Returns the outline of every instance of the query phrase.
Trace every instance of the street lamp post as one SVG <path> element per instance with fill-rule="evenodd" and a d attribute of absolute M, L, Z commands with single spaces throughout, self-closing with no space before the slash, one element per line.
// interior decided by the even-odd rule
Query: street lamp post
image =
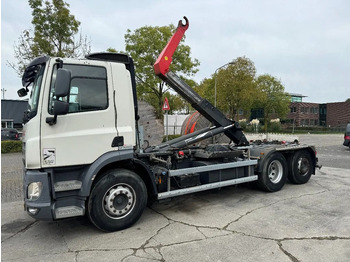
<path fill-rule="evenodd" d="M 4 88 L 1 88 L 2 95 L 2 99 L 5 99 L 5 92 L 8 91 Z"/>
<path fill-rule="evenodd" d="M 233 64 L 233 62 L 229 62 L 225 64 L 216 69 L 214 73 L 215 77 L 214 75 L 214 83 L 215 81 L 214 88 L 214 105 L 216 108 L 217 94 L 217 87 L 216 89 L 217 82 L 216 78 L 217 74 L 217 71 L 222 68 L 230 64 Z"/>

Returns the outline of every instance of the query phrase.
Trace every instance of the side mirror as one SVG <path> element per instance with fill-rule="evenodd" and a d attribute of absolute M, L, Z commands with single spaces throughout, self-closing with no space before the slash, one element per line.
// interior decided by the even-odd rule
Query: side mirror
<path fill-rule="evenodd" d="M 71 78 L 71 72 L 68 70 L 61 68 L 60 67 L 57 71 L 56 77 L 55 88 L 55 94 L 56 98 L 63 97 L 67 96 L 69 94 Z"/>
<path fill-rule="evenodd" d="M 64 115 L 68 113 L 69 111 L 69 103 L 64 101 L 58 100 L 60 97 L 64 97 L 69 95 L 70 90 L 71 78 L 71 72 L 68 70 L 61 68 L 59 68 L 56 75 L 55 90 L 56 101 L 54 101 L 53 110 L 54 117 L 48 117 L 47 116 L 46 121 L 49 125 L 53 125 L 56 124 L 58 115 Z"/>
<path fill-rule="evenodd" d="M 55 116 L 60 115 L 64 115 L 68 113 L 69 111 L 69 103 L 62 101 L 57 100 L 54 102 L 53 111 L 53 112 Z"/>
<path fill-rule="evenodd" d="M 17 93 L 19 97 L 23 97 L 27 95 L 28 94 L 28 90 L 26 88 L 22 88 L 18 90 Z"/>
<path fill-rule="evenodd" d="M 69 111 L 69 103 L 63 101 L 58 100 L 54 101 L 53 110 L 54 117 L 47 117 L 45 122 L 51 126 L 55 124 L 56 124 L 57 120 L 57 116 L 60 115 L 64 115 L 68 113 Z"/>

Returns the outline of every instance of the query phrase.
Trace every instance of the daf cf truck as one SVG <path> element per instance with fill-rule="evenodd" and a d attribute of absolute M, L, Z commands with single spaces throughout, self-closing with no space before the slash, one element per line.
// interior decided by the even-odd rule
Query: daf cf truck
<path fill-rule="evenodd" d="M 173 72 L 169 70 L 172 56 L 189 25 L 186 17 L 184 25 L 181 19 L 176 31 L 154 64 L 155 73 L 214 125 L 161 144 L 143 148 L 138 125 L 138 107 L 134 66 L 132 58 L 124 54 L 110 53 L 96 53 L 88 55 L 85 59 L 76 59 L 42 56 L 35 59 L 26 67 L 22 80 L 23 88 L 18 91 L 19 96 L 26 96 L 31 87 L 23 132 L 24 188 L 25 209 L 29 215 L 38 220 L 56 220 L 70 217 L 87 215 L 92 223 L 98 228 L 104 231 L 115 231 L 130 227 L 139 219 L 147 203 L 173 197 L 242 183 L 253 182 L 265 191 L 274 192 L 280 190 L 288 180 L 295 184 L 305 184 L 315 172 L 317 160 L 315 147 L 296 143 L 285 144 L 277 143 L 254 144 L 248 142 L 239 124 L 229 119 L 213 105 L 199 95 Z M 197 142 L 223 132 L 232 142 L 226 144 L 210 144 L 202 147 Z"/>

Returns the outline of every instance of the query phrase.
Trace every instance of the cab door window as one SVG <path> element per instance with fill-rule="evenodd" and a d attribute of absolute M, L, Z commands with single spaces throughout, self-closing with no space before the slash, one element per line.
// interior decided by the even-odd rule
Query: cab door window
<path fill-rule="evenodd" d="M 71 83 L 70 92 L 69 96 L 62 99 L 69 102 L 69 113 L 74 113 L 90 111 L 103 110 L 107 108 L 108 106 L 107 80 L 106 69 L 102 67 L 81 65 L 65 64 L 62 67 L 71 71 Z M 53 111 L 52 109 L 53 103 L 55 99 L 54 90 L 55 75 L 57 71 L 57 66 L 53 73 L 51 87 L 49 108 L 49 112 L 51 115 Z"/>

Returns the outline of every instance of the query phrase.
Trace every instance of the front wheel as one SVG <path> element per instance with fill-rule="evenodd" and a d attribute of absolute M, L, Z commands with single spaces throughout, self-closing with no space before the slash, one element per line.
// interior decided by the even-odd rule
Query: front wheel
<path fill-rule="evenodd" d="M 135 223 L 141 216 L 147 202 L 147 189 L 142 179 L 135 173 L 129 170 L 123 169 L 115 169 L 106 172 L 100 180 L 93 187 L 88 203 L 88 215 L 91 222 L 98 228 L 104 231 L 110 232 L 124 229 L 129 227 Z"/>
<path fill-rule="evenodd" d="M 269 192 L 275 192 L 280 190 L 285 184 L 287 177 L 287 172 L 288 172 L 286 160 L 284 156 L 280 153 L 276 152 L 273 153 L 265 159 L 263 164 L 261 173 L 258 178 L 258 186 L 262 189 Z"/>
<path fill-rule="evenodd" d="M 298 184 L 303 184 L 308 182 L 312 174 L 313 170 L 312 164 L 312 160 L 309 152 L 304 150 L 300 150 L 302 151 L 297 151 L 292 158 L 289 168 L 289 171 L 288 178 L 291 183 Z"/>

